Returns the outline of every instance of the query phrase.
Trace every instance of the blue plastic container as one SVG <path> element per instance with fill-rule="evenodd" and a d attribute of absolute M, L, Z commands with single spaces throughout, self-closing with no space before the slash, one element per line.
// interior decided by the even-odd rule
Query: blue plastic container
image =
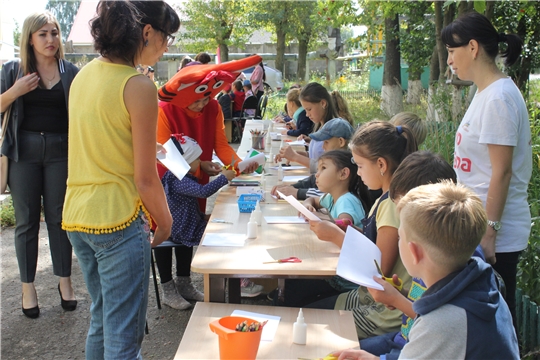
<path fill-rule="evenodd" d="M 250 213 L 255 209 L 257 201 L 261 202 L 262 198 L 263 197 L 259 194 L 242 194 L 238 199 L 238 203 L 239 211 L 242 213 Z"/>

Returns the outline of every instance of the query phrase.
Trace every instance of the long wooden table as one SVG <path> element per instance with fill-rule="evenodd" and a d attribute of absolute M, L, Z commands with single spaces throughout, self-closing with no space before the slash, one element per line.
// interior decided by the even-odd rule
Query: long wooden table
<path fill-rule="evenodd" d="M 198 302 L 194 309 L 174 359 L 219 359 L 219 353 L 218 336 L 211 331 L 208 324 L 222 317 L 231 315 L 234 310 L 240 310 L 277 316 L 281 318 L 276 334 L 272 342 L 261 341 L 257 355 L 257 359 L 293 359 L 304 358 L 309 359 L 322 358 L 332 351 L 350 348 L 358 348 L 358 342 L 352 312 L 337 310 L 303 309 L 304 316 L 307 327 L 307 345 L 297 345 L 292 342 L 292 328 L 298 314 L 298 308 L 229 304 L 205 303 Z"/>
<path fill-rule="evenodd" d="M 254 239 L 247 239 L 243 247 L 208 247 L 200 244 L 193 258 L 191 270 L 203 274 L 205 301 L 226 302 L 226 279 L 230 279 L 229 284 L 229 302 L 240 303 L 240 291 L 239 278 L 327 278 L 335 275 L 340 250 L 334 244 L 319 240 L 309 228 L 309 224 L 267 224 L 264 220 L 262 225 L 258 227 L 258 237 Z M 250 213 L 239 213 L 235 187 L 229 186 L 220 191 L 205 233 L 231 233 L 246 234 Z M 273 184 L 277 183 L 277 171 L 269 170 L 266 177 L 266 202 L 261 203 L 262 216 L 294 216 L 298 212 L 286 202 L 278 202 L 270 197 L 269 192 Z M 247 121 L 242 143 L 238 152 L 240 156 L 251 147 L 250 130 L 258 124 Z M 286 258 L 291 256 L 296 256 L 302 259 L 302 263 L 279 263 L 263 264 L 263 262 Z M 301 171 L 285 171 L 286 175 L 300 174 L 309 175 L 309 169 Z M 280 142 L 272 141 L 273 155 L 279 151 Z M 233 224 L 213 223 L 211 219 L 221 219 Z M 276 165 L 267 161 L 266 167 Z"/>

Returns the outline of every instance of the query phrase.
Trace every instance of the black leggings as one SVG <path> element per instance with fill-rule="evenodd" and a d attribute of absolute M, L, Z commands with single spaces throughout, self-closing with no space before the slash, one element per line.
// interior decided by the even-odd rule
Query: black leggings
<path fill-rule="evenodd" d="M 515 328 L 517 334 L 516 309 L 516 300 L 515 296 L 517 284 L 516 283 L 517 265 L 519 261 L 519 256 L 522 251 L 506 253 L 496 253 L 496 263 L 492 266 L 501 276 L 505 283 L 506 291 L 506 295 L 505 299 L 510 310 Z"/>
<path fill-rule="evenodd" d="M 154 255 L 157 266 L 162 284 L 172 280 L 172 248 L 168 247 L 164 248 L 154 248 Z M 177 276 L 190 276 L 190 270 L 193 253 L 193 247 L 185 246 L 180 246 L 174 247 L 176 260 L 176 270 Z"/>

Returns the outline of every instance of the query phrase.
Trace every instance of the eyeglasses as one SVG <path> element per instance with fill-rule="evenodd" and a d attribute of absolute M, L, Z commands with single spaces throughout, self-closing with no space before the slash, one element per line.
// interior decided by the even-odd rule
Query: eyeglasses
<path fill-rule="evenodd" d="M 166 34 L 167 38 L 167 47 L 171 47 L 174 42 L 175 38 L 176 37 L 170 34 L 169 34 L 162 29 L 153 25 L 151 25 L 153 28 L 157 30 L 162 32 L 162 33 Z"/>

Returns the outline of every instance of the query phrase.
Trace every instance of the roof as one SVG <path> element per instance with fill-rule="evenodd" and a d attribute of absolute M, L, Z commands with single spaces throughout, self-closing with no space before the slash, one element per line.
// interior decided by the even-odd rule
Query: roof
<path fill-rule="evenodd" d="M 90 20 L 96 16 L 96 10 L 99 0 L 82 0 L 75 18 L 69 35 L 67 39 L 69 41 L 73 41 L 73 44 L 80 45 L 88 45 L 93 43 L 93 39 L 90 32 L 90 26 L 89 24 Z M 179 0 L 164 0 L 174 8 L 178 4 Z"/>
<path fill-rule="evenodd" d="M 93 39 L 90 32 L 90 26 L 89 24 L 90 20 L 96 16 L 96 9 L 98 2 L 97 0 L 82 0 L 79 7 L 78 11 L 76 15 L 69 35 L 67 41 L 73 41 L 74 44 L 93 44 Z"/>

